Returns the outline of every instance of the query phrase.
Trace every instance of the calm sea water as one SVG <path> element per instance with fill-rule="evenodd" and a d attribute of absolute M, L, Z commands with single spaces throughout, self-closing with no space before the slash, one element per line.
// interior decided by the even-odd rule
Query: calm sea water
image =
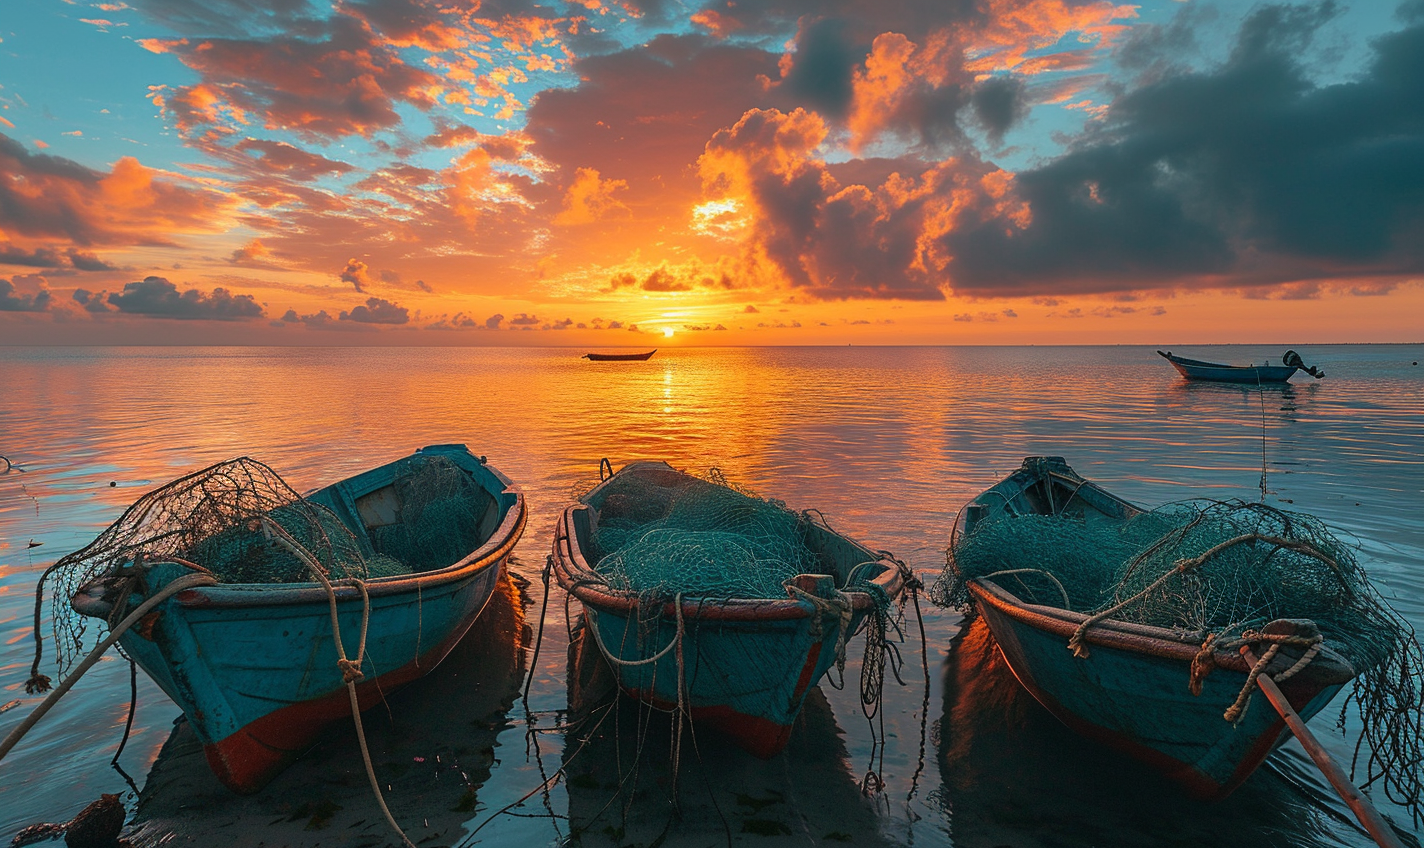
<path fill-rule="evenodd" d="M 0 735 L 16 725 L 40 699 L 26 695 L 34 580 L 51 561 L 89 541 L 140 494 L 187 471 L 242 454 L 264 460 L 304 491 L 439 442 L 465 442 L 523 487 L 532 511 L 514 570 L 529 580 L 523 599 L 510 594 L 444 667 L 369 715 L 378 763 L 398 817 L 422 846 L 474 841 L 499 845 L 559 844 L 578 830 L 582 844 L 796 844 L 850 841 L 892 845 L 1369 845 L 1296 747 L 1289 743 L 1230 800 L 1210 807 L 1190 802 L 1131 762 L 1095 750 L 1056 724 L 989 668 L 994 656 L 973 638 L 956 640 L 960 616 L 924 604 L 930 678 L 927 690 L 912 617 L 902 685 L 887 683 L 882 728 L 861 715 L 855 646 L 844 692 L 822 685 L 786 754 L 766 763 L 741 757 L 705 734 L 673 793 L 663 726 L 625 707 L 594 730 L 566 725 L 571 669 L 565 603 L 554 589 L 527 709 L 515 700 L 543 599 L 539 575 L 558 511 L 597 475 L 599 460 L 663 459 L 695 471 L 717 465 L 733 481 L 796 507 L 821 509 L 836 529 L 898 555 L 930 582 L 942 566 L 947 533 L 959 507 L 1032 454 L 1057 454 L 1114 492 L 1145 506 L 1195 496 L 1258 498 L 1264 450 L 1268 501 L 1315 514 L 1360 542 L 1362 560 L 1387 598 L 1417 629 L 1424 630 L 1424 372 L 1421 346 L 1321 346 L 1301 351 L 1329 377 L 1271 390 L 1185 383 L 1148 348 L 802 348 L 662 350 L 648 363 L 589 363 L 569 349 L 0 348 L 0 451 L 15 467 L 0 476 L 0 706 Z M 382 844 L 384 839 L 347 732 L 337 732 L 264 794 L 243 800 L 224 795 L 193 760 L 174 705 L 140 674 L 137 719 L 120 764 L 145 791 L 146 838 L 168 827 L 174 844 Z M 110 764 L 128 711 L 129 665 L 115 655 L 99 665 L 0 766 L 0 840 L 33 821 L 65 820 L 102 792 L 133 793 Z M 1279 357 L 1280 349 L 1242 346 L 1177 351 L 1237 363 Z M 1329 748 L 1347 760 L 1355 738 L 1332 731 L 1330 707 L 1314 722 Z M 571 779 L 534 791 L 566 762 Z M 863 776 L 874 766 L 885 787 L 862 791 Z M 491 813 L 534 792 L 526 803 L 487 823 Z"/>

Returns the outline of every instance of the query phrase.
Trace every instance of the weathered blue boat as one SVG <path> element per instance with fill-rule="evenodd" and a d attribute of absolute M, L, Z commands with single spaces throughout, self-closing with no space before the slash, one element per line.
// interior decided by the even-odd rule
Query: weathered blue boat
<path fill-rule="evenodd" d="M 630 478 L 669 492 L 716 485 L 679 471 L 662 462 L 633 462 L 565 509 L 556 527 L 551 566 L 559 585 L 582 603 L 586 622 L 626 694 L 661 709 L 685 708 L 693 720 L 720 730 L 748 752 L 767 759 L 784 749 L 807 692 L 827 673 L 847 641 L 874 610 L 900 598 L 907 576 L 898 563 L 802 515 L 796 524 L 806 546 L 814 553 L 821 573 L 796 575 L 782 598 L 714 598 L 682 596 L 680 608 L 675 599 L 641 597 L 637 591 L 614 589 L 594 567 L 598 560 L 593 541 L 609 488 Z"/>
<path fill-rule="evenodd" d="M 1282 356 L 1283 365 L 1275 366 L 1270 364 L 1237 366 L 1215 363 L 1178 356 L 1158 349 L 1158 354 L 1169 361 L 1184 379 L 1217 382 L 1251 384 L 1285 384 L 1298 370 L 1320 379 L 1326 375 L 1313 366 L 1307 367 L 1295 351 L 1288 351 Z"/>
<path fill-rule="evenodd" d="M 354 535 L 365 558 L 389 557 L 406 562 L 405 572 L 364 579 L 367 601 L 351 581 L 333 586 L 341 637 L 348 653 L 356 655 L 358 638 L 366 642 L 356 692 L 363 711 L 394 689 L 430 672 L 458 643 L 485 606 L 526 523 L 523 496 L 507 478 L 461 445 L 436 445 L 306 495 L 306 500 L 326 508 Z M 223 583 L 182 591 L 162 603 L 119 639 L 123 648 L 185 712 L 218 779 L 235 792 L 254 793 L 307 748 L 327 725 L 350 716 L 350 702 L 334 639 L 330 592 L 317 582 Z M 80 587 L 70 602 L 81 614 L 111 620 L 120 595 L 132 588 L 123 606 L 128 609 L 200 565 L 161 555 L 136 571 L 127 564 Z M 413 479 L 434 464 L 462 479 L 459 498 L 412 518 Z M 419 555 L 433 548 L 402 544 L 420 536 L 451 552 L 432 561 Z M 459 514 L 460 528 L 446 525 L 452 510 Z"/>
<path fill-rule="evenodd" d="M 1028 692 L 1062 722 L 1085 736 L 1142 760 L 1183 785 L 1192 794 L 1207 800 L 1226 796 L 1252 773 L 1280 740 L 1285 721 L 1264 704 L 1247 710 L 1236 725 L 1223 718 L 1223 707 L 1238 700 L 1251 667 L 1239 652 L 1202 644 L 1204 635 L 1108 618 L 1095 622 L 1081 634 L 1088 650 L 1076 653 L 1067 646 L 1090 616 L 1054 606 L 1027 602 L 1008 589 L 1019 575 L 1009 571 L 965 581 L 975 610 L 983 616 L 1009 668 Z M 1091 525 L 1122 523 L 1144 511 L 1076 474 L 1060 457 L 1028 457 L 1021 468 L 974 499 L 963 511 L 964 531 L 970 534 L 980 522 L 1007 521 L 1026 515 L 1071 517 Z M 1325 645 L 1307 666 L 1278 684 L 1303 720 L 1317 714 L 1357 672 L 1345 658 Z M 1284 650 L 1266 673 L 1277 674 L 1301 656 L 1300 650 Z M 1298 622 L 1277 622 L 1262 627 L 1264 632 L 1291 633 L 1301 628 Z M 1199 695 L 1189 691 L 1189 681 L 1200 687 Z"/>

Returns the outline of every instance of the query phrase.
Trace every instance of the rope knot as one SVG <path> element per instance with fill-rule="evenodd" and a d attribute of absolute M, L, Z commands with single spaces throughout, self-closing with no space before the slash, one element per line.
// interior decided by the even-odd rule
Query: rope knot
<path fill-rule="evenodd" d="M 1215 657 L 1215 644 L 1219 634 L 1209 634 L 1197 653 L 1191 661 L 1189 683 L 1189 689 L 1194 696 L 1200 696 L 1202 691 L 1204 678 L 1216 668 Z"/>
<path fill-rule="evenodd" d="M 363 679 L 364 675 L 360 667 L 360 662 L 342 658 L 337 661 L 338 668 L 342 670 L 344 682 L 349 683 L 359 681 Z"/>

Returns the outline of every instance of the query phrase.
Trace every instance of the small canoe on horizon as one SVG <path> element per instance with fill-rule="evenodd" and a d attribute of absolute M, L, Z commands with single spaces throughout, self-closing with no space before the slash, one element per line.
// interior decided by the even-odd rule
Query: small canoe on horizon
<path fill-rule="evenodd" d="M 802 514 L 673 469 L 664 462 L 631 462 L 564 510 L 556 526 L 551 570 L 561 587 L 583 604 L 586 623 L 626 694 L 661 709 L 687 708 L 693 722 L 711 725 L 751 754 L 768 759 L 784 749 L 808 691 L 843 654 L 845 642 L 877 612 L 898 601 L 907 583 L 903 567 Z M 724 592 L 675 590 L 695 572 L 735 571 L 726 564 L 758 542 L 753 537 L 758 533 L 786 535 L 802 553 L 783 581 L 778 574 L 762 591 L 747 590 L 733 597 Z M 643 545 L 656 556 L 667 554 L 667 585 L 652 590 L 620 580 L 606 563 L 617 556 L 629 563 L 629 546 L 611 549 L 613 535 Z M 669 525 L 692 515 L 682 526 L 700 526 L 686 545 Z"/>
<path fill-rule="evenodd" d="M 1250 384 L 1285 384 L 1298 370 L 1320 379 L 1326 375 L 1314 366 L 1307 367 L 1295 351 L 1289 350 L 1282 357 L 1283 365 L 1277 366 L 1269 364 L 1237 366 L 1190 359 L 1159 350 L 1158 354 L 1169 361 L 1185 380 L 1193 380 Z"/>
<path fill-rule="evenodd" d="M 616 354 L 594 353 L 586 353 L 581 357 L 593 361 L 645 361 L 650 359 L 658 349 L 654 349 L 650 351 L 639 353 Z"/>
<path fill-rule="evenodd" d="M 184 711 L 218 780 L 237 793 L 253 794 L 312 745 L 325 726 L 351 718 L 351 704 L 333 636 L 333 595 L 345 656 L 358 657 L 358 639 L 366 646 L 355 688 L 361 710 L 369 709 L 398 687 L 426 675 L 455 647 L 485 607 L 527 522 L 523 496 L 510 480 L 460 445 L 436 445 L 300 497 L 266 466 L 246 458 L 221 463 L 146 494 L 90 546 L 71 556 L 89 575 L 68 600 L 80 615 L 112 622 L 174 580 L 197 571 L 215 574 L 218 583 L 183 590 L 164 601 L 119 638 L 122 647 Z M 302 564 L 310 561 L 289 546 L 295 538 L 320 563 L 332 587 L 330 591 Z M 313 527 L 315 536 L 302 537 L 303 526 Z"/>
<path fill-rule="evenodd" d="M 1148 605 L 1194 598 L 1193 587 L 1207 582 L 1206 569 L 1177 574 L 1134 598 L 1133 570 L 1149 583 L 1147 562 L 1181 563 L 1198 554 L 1170 530 L 1156 534 L 1171 518 L 1195 513 L 1142 510 L 1078 475 L 1059 457 L 1027 457 L 1021 468 L 971 501 L 963 511 L 963 532 L 951 543 L 945 577 L 931 595 L 937 602 L 982 615 L 1007 665 L 1026 690 L 1059 720 L 1088 739 L 1132 756 L 1181 784 L 1191 795 L 1206 800 L 1223 798 L 1250 776 L 1282 738 L 1284 721 L 1259 695 L 1252 707 L 1244 645 L 1263 656 L 1273 637 L 1314 639 L 1314 648 L 1283 646 L 1267 668 L 1303 721 L 1318 713 L 1365 665 L 1323 617 L 1317 623 L 1270 612 L 1246 628 L 1213 630 L 1203 625 L 1158 626 L 1167 615 Z M 1228 583 L 1226 597 L 1201 592 L 1201 608 L 1213 614 L 1254 592 L 1286 592 L 1271 571 L 1224 571 L 1215 573 L 1253 575 L 1257 583 Z M 1209 546 L 1204 561 L 1235 544 L 1237 550 L 1293 574 L 1295 550 L 1276 545 L 1277 539 L 1263 534 L 1262 541 Z M 1129 554 L 1123 583 L 1110 570 L 1087 592 L 1096 563 L 1111 559 L 1101 552 L 1136 530 L 1152 531 L 1134 538 L 1145 553 Z M 1215 504 L 1253 515 L 1286 516 L 1289 523 L 1302 519 L 1259 504 Z M 1306 653 L 1304 666 L 1283 674 Z"/>

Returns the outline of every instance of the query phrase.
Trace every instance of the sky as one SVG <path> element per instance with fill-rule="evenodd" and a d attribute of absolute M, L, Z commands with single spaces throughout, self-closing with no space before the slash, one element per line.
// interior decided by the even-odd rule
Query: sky
<path fill-rule="evenodd" d="M 565 345 L 598 348 L 690 345 L 1424 342 L 1424 1 L 1274 3 L 1075 0 L 312 0 L 7 0 L 0 21 L 0 344 Z"/>

